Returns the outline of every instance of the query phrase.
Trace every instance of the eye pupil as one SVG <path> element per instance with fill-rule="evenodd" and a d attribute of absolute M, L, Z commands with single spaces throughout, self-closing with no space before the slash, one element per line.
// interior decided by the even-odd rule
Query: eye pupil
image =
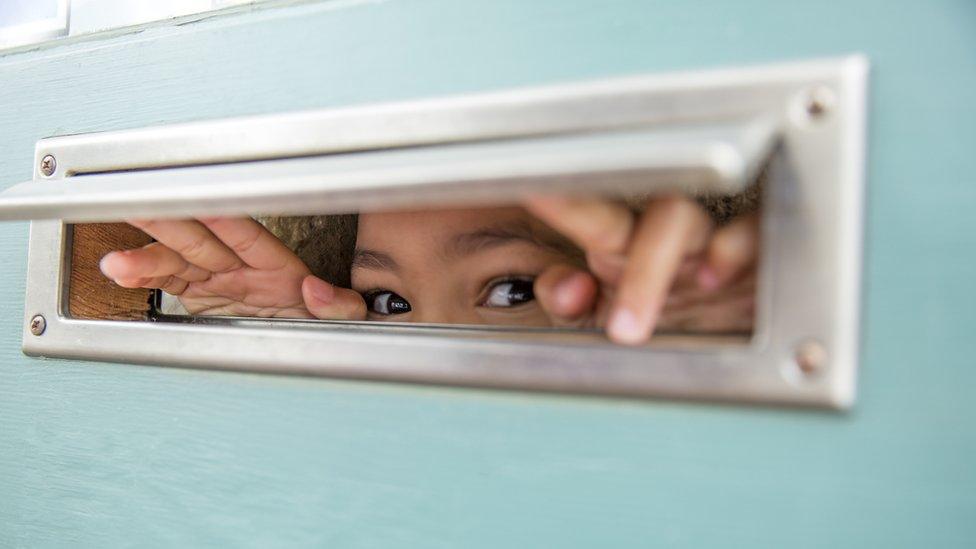
<path fill-rule="evenodd" d="M 365 300 L 369 311 L 381 315 L 391 315 L 402 314 L 411 311 L 411 307 L 408 301 L 394 292 L 388 291 L 375 291 L 365 295 Z"/>
<path fill-rule="evenodd" d="M 403 298 L 395 294 L 391 298 L 388 303 L 388 308 L 391 314 L 399 314 L 411 311 L 411 305 Z"/>
<path fill-rule="evenodd" d="M 516 303 L 521 303 L 532 300 L 534 297 L 531 281 L 521 280 L 512 281 L 509 291 L 509 300 Z"/>
<path fill-rule="evenodd" d="M 534 300 L 533 284 L 533 280 L 527 279 L 512 279 L 503 281 L 497 283 L 491 288 L 490 293 L 484 304 L 489 307 L 495 307 L 500 308 L 511 307 Z"/>

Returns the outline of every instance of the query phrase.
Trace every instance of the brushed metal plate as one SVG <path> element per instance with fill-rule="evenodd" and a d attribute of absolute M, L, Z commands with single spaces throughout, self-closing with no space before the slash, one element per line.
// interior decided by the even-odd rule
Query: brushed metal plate
<path fill-rule="evenodd" d="M 867 61 L 861 56 L 754 67 L 625 78 L 413 102 L 213 121 L 120 132 L 49 138 L 36 144 L 36 167 L 47 154 L 57 157 L 58 169 L 48 178 L 35 169 L 35 182 L 57 183 L 61 178 L 127 177 L 142 169 L 145 177 L 182 167 L 267 161 L 423 146 L 436 153 L 449 147 L 519 139 L 636 131 L 688 131 L 701 126 L 744 125 L 761 119 L 775 137 L 764 198 L 756 330 L 749 341 L 703 343 L 657 336 L 646 348 L 615 347 L 597 334 L 360 323 L 207 318 L 191 322 L 122 322 L 71 319 L 65 312 L 66 251 L 70 232 L 62 220 L 34 221 L 31 230 L 23 347 L 28 355 L 123 362 L 567 392 L 772 403 L 844 409 L 854 403 L 858 354 L 865 153 Z M 810 341 L 826 349 L 826 363 L 814 373 L 805 373 L 796 357 Z M 32 335 L 28 321 L 39 313 L 48 319 L 41 336 Z M 108 209 L 85 219 L 129 215 Z M 700 173 L 684 182 L 689 185 L 710 180 Z M 712 181 L 735 181 L 712 171 Z"/>

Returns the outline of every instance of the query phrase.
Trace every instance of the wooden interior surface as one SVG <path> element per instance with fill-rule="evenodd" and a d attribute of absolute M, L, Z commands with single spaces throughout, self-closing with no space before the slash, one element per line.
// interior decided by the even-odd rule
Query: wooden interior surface
<path fill-rule="evenodd" d="M 115 250 L 136 248 L 151 243 L 151 238 L 141 231 L 125 223 L 109 223 L 105 224 L 78 224 L 73 226 L 69 287 L 69 315 L 74 318 L 88 319 L 141 320 L 147 318 L 151 305 L 152 290 L 122 288 L 104 276 L 99 270 L 99 262 L 106 253 Z"/>

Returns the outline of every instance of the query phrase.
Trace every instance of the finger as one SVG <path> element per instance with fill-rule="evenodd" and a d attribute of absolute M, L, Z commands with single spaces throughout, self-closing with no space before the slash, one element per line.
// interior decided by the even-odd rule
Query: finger
<path fill-rule="evenodd" d="M 638 223 L 633 240 L 629 248 L 629 257 L 614 298 L 607 327 L 608 337 L 617 342 L 627 344 L 637 344 L 645 342 L 650 336 L 676 274 L 686 254 L 703 247 L 710 227 L 710 220 L 697 204 L 682 196 L 670 196 L 651 201 Z"/>
<path fill-rule="evenodd" d="M 752 331 L 755 317 L 755 297 L 753 293 L 747 293 L 742 295 L 728 296 L 721 301 L 709 302 L 701 302 L 688 306 L 676 309 L 664 309 L 657 325 L 658 329 L 698 333 L 742 333 Z"/>
<path fill-rule="evenodd" d="M 303 319 L 313 318 L 302 304 L 291 307 L 262 307 L 250 305 L 218 296 L 207 298 L 187 298 L 186 293 L 179 298 L 187 312 L 193 315 L 224 316 L 268 318 Z"/>
<path fill-rule="evenodd" d="M 245 263 L 253 268 L 265 270 L 276 270 L 291 266 L 303 265 L 298 257 L 283 243 L 262 225 L 251 218 L 208 218 L 200 220 L 204 226 L 226 245 Z"/>
<path fill-rule="evenodd" d="M 759 251 L 759 220 L 757 215 L 753 214 L 735 220 L 715 232 L 707 248 L 705 261 L 699 268 L 696 277 L 699 286 L 703 289 L 714 290 L 724 286 L 755 265 Z"/>
<path fill-rule="evenodd" d="M 727 283 L 718 289 L 706 289 L 701 287 L 696 283 L 688 283 L 679 279 L 672 286 L 666 299 L 666 308 L 678 308 L 687 306 L 691 304 L 706 302 L 718 302 L 729 297 L 748 293 L 755 294 L 756 282 L 756 269 L 751 269 L 742 273 L 733 280 Z"/>
<path fill-rule="evenodd" d="M 130 224 L 142 230 L 164 245 L 175 251 L 187 261 L 203 269 L 213 272 L 225 272 L 242 267 L 243 263 L 236 254 L 232 251 L 202 224 L 192 220 L 128 220 Z"/>
<path fill-rule="evenodd" d="M 627 256 L 623 253 L 605 253 L 596 252 L 592 253 L 588 253 L 586 257 L 587 267 L 604 285 L 613 287 L 619 284 L 622 274 L 627 263 Z"/>
<path fill-rule="evenodd" d="M 157 279 L 153 281 L 153 285 L 148 287 L 157 288 L 173 296 L 180 296 L 185 291 L 189 284 L 189 282 L 175 276 L 169 276 L 161 280 Z"/>
<path fill-rule="evenodd" d="M 118 286 L 125 288 L 142 288 L 153 279 L 146 277 L 140 277 L 138 278 L 128 278 L 112 279 Z"/>
<path fill-rule="evenodd" d="M 568 237 L 588 254 L 612 255 L 625 253 L 629 242 L 634 223 L 634 215 L 626 206 L 605 199 L 558 196 L 532 196 L 525 201 L 525 207 L 531 213 L 561 233 Z"/>
<path fill-rule="evenodd" d="M 316 318 L 324 320 L 365 320 L 367 312 L 365 302 L 360 294 L 350 289 L 337 287 L 313 275 L 308 275 L 302 282 L 302 294 L 307 310 Z"/>
<path fill-rule="evenodd" d="M 751 331 L 755 317 L 755 289 L 753 285 L 737 282 L 717 292 L 702 292 L 699 298 L 665 306 L 661 313 L 656 326 L 657 330 L 679 330 L 696 333 L 727 332 L 726 333 Z"/>
<path fill-rule="evenodd" d="M 169 276 L 173 275 L 188 281 L 203 281 L 208 279 L 211 273 L 190 263 L 175 251 L 159 242 L 155 242 L 138 249 L 111 252 L 105 255 L 100 262 L 100 268 L 103 274 L 112 279 L 126 279 Z"/>
<path fill-rule="evenodd" d="M 187 289 L 189 282 L 174 276 L 161 276 L 159 277 L 125 278 L 115 280 L 115 283 L 122 287 L 129 288 L 136 288 L 159 289 L 175 296 L 179 296 Z"/>
<path fill-rule="evenodd" d="M 591 321 L 595 313 L 598 291 L 597 281 L 587 272 L 566 264 L 557 264 L 548 268 L 535 279 L 533 292 L 540 305 L 556 327 L 582 327 Z"/>

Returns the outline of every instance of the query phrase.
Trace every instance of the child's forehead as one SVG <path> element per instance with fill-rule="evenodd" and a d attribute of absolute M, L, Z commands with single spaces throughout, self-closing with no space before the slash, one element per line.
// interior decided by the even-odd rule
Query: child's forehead
<path fill-rule="evenodd" d="M 449 258 L 459 258 L 492 248 L 514 244 L 527 245 L 573 259 L 579 255 L 578 249 L 567 240 L 520 207 L 445 209 L 419 211 L 403 211 L 360 214 L 357 250 L 380 251 L 391 255 L 435 253 Z"/>
<path fill-rule="evenodd" d="M 462 208 L 362 213 L 359 218 L 359 236 L 374 239 L 382 239 L 403 238 L 411 235 L 433 237 L 448 237 L 452 234 L 466 230 L 471 230 L 486 226 L 509 225 L 518 225 L 528 223 L 532 218 L 524 209 L 516 207 L 487 207 L 485 208 Z"/>

